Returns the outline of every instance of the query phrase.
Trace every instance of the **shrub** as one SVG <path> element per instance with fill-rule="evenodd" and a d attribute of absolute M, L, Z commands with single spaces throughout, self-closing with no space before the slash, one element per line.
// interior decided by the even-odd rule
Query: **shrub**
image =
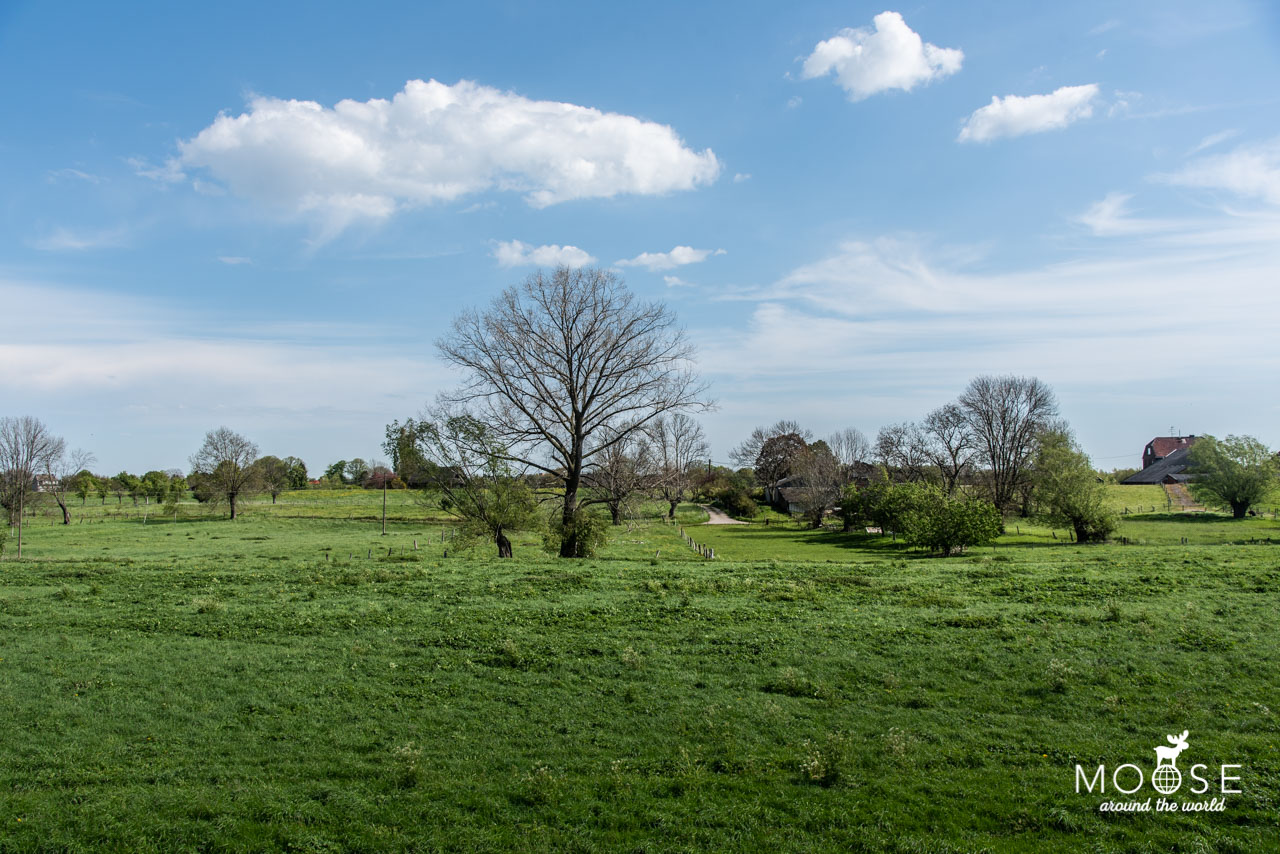
<path fill-rule="evenodd" d="M 758 507 L 756 503 L 751 497 L 747 490 L 739 486 L 729 486 L 719 491 L 716 495 L 716 500 L 728 515 L 735 517 L 754 517 L 758 511 Z"/>
<path fill-rule="evenodd" d="M 565 523 L 559 515 L 553 515 L 549 520 L 547 529 L 543 537 L 544 549 L 553 554 L 560 554 L 561 544 L 572 536 L 576 539 L 577 550 L 573 557 L 592 557 L 606 544 L 608 537 L 608 526 L 606 520 L 587 512 L 580 508 L 569 522 Z"/>
<path fill-rule="evenodd" d="M 1001 515 L 994 505 L 984 500 L 965 497 L 949 497 L 935 486 L 916 486 L 908 509 L 903 514 L 902 521 L 904 537 L 910 545 L 941 553 L 944 557 L 971 546 L 989 543 L 1000 534 L 1002 523 Z"/>

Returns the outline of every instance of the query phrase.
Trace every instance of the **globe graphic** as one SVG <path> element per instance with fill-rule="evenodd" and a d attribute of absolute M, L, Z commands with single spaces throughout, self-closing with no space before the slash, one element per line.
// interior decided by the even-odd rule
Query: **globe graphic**
<path fill-rule="evenodd" d="M 1151 783 L 1158 792 L 1164 795 L 1168 795 L 1176 791 L 1181 783 L 1181 774 L 1174 766 L 1164 765 L 1156 768 L 1152 774 Z"/>

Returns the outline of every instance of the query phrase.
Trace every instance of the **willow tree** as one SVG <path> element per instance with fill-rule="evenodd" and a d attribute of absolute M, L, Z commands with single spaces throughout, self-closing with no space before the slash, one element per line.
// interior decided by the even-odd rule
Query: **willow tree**
<path fill-rule="evenodd" d="M 436 342 L 441 357 L 465 371 L 463 386 L 441 397 L 447 405 L 464 407 L 506 451 L 507 460 L 542 472 L 557 483 L 561 497 L 559 520 L 561 557 L 574 557 L 582 554 L 577 529 L 584 477 L 593 459 L 647 426 L 664 413 L 705 407 L 706 388 L 692 367 L 693 348 L 672 312 L 662 303 L 641 301 L 615 274 L 601 269 L 559 267 L 547 275 L 540 271 L 498 295 L 485 310 L 467 310 L 455 318 L 451 332 Z"/>

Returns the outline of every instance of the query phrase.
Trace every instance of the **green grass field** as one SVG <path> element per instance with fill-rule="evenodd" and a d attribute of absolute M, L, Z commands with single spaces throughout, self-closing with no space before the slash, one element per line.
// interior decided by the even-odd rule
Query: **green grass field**
<path fill-rule="evenodd" d="M 451 551 L 447 520 L 400 494 L 386 537 L 379 535 L 380 494 L 284 495 L 276 506 L 256 501 L 236 524 L 184 505 L 179 522 L 102 517 L 102 508 L 67 528 L 40 516 L 27 534 L 27 560 L 0 562 L 0 851 L 816 850 L 934 852 L 1278 850 L 1280 801 L 1280 523 L 1185 514 L 1126 518 L 1122 528 L 1149 545 L 1079 547 L 1026 528 L 966 557 L 927 560 L 882 537 L 769 526 L 699 526 L 701 510 L 681 508 L 686 532 L 718 549 L 715 562 L 697 557 L 672 526 L 652 521 L 619 529 L 600 558 L 570 562 L 546 557 L 532 534 L 517 538 L 515 560 L 498 562 L 483 548 Z M 1151 763 L 1152 747 L 1189 728 L 1191 762 L 1242 764 L 1241 794 L 1228 796 L 1225 813 L 1110 815 L 1096 810 L 1103 796 L 1074 793 L 1074 764 Z"/>

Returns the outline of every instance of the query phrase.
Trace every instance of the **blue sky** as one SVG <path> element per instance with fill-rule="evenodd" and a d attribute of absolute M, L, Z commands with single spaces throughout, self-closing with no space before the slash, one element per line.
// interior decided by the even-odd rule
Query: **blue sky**
<path fill-rule="evenodd" d="M 10 3 L 0 4 L 0 81 L 8 114 L 0 126 L 0 414 L 32 414 L 98 457 L 101 471 L 183 467 L 208 429 L 224 424 L 253 438 L 265 453 L 300 455 L 314 472 L 338 458 L 378 457 L 383 424 L 411 415 L 454 380 L 431 345 L 456 312 L 557 261 L 614 267 L 644 296 L 668 301 L 688 328 L 720 408 L 703 419 L 718 462 L 754 425 L 793 417 L 820 434 L 920 418 L 982 372 L 1036 375 L 1055 387 L 1065 414 L 1099 467 L 1137 465 L 1143 443 L 1165 432 L 1248 433 L 1280 446 L 1280 343 L 1280 15 L 1270 3 L 868 3 L 598 4 L 171 4 Z"/>

